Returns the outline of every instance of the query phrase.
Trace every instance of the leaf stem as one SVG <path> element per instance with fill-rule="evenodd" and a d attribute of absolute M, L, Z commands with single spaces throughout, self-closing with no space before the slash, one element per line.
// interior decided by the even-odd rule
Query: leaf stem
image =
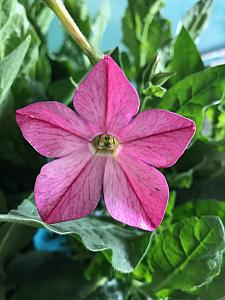
<path fill-rule="evenodd" d="M 53 10 L 60 20 L 72 37 L 77 44 L 81 49 L 88 57 L 92 63 L 93 64 L 97 63 L 100 58 L 101 58 L 102 54 L 91 45 L 81 31 L 75 22 L 70 15 L 63 3 L 62 0 L 43 0 L 43 2 Z"/>

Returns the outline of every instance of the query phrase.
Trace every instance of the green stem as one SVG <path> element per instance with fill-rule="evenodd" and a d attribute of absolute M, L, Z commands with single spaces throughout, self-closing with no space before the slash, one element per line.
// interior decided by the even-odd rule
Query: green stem
<path fill-rule="evenodd" d="M 61 21 L 74 40 L 84 53 L 88 56 L 90 60 L 93 64 L 97 63 L 100 58 L 101 58 L 102 54 L 97 51 L 88 41 L 81 31 L 80 30 L 75 22 L 72 18 L 62 2 L 62 0 L 43 0 L 44 3 L 52 9 Z"/>

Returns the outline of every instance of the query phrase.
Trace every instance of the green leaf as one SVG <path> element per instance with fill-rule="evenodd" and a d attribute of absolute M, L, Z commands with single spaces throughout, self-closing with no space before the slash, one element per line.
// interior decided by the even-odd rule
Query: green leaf
<path fill-rule="evenodd" d="M 133 62 L 132 67 L 133 76 L 137 79 L 140 77 L 141 68 L 145 67 L 155 56 L 156 52 L 167 44 L 171 37 L 170 29 L 170 25 L 168 21 L 162 18 L 159 12 L 164 3 L 164 0 L 155 0 L 157 1 L 149 0 L 139 0 L 135 1 L 129 0 L 127 9 L 123 19 L 123 43 L 127 46 L 128 50 Z"/>
<path fill-rule="evenodd" d="M 0 227 L 0 263 L 5 261 L 5 259 L 18 251 L 29 244 L 32 240 L 35 230 L 32 228 L 15 224 L 2 224 Z"/>
<path fill-rule="evenodd" d="M 17 0 L 0 0 L 0 20 L 5 20 L 1 22 L 0 31 L 0 38 L 1 42 L 0 47 L 0 60 L 6 56 L 10 53 L 23 41 L 29 36 L 31 36 L 31 44 L 28 51 L 23 64 L 22 73 L 26 74 L 30 72 L 38 58 L 38 50 L 40 43 L 40 41 L 33 27 L 28 20 L 25 9 Z"/>
<path fill-rule="evenodd" d="M 149 84 L 149 85 L 146 89 L 142 91 L 144 95 L 153 96 L 157 97 L 162 98 L 166 92 L 166 89 L 164 88 L 159 85 L 154 85 L 150 83 Z"/>
<path fill-rule="evenodd" d="M 186 172 L 178 173 L 170 173 L 167 175 L 167 179 L 169 183 L 170 188 L 185 188 L 187 189 L 191 187 L 193 174 L 193 170 L 191 169 Z"/>
<path fill-rule="evenodd" d="M 25 56 L 29 48 L 29 47 L 31 40 L 30 36 L 28 36 L 15 50 L 3 59 L 0 63 L 0 105 L 13 83 L 19 72 Z"/>
<path fill-rule="evenodd" d="M 212 199 L 203 199 L 205 200 L 193 201 L 189 201 L 184 204 L 179 206 L 175 208 L 174 213 L 174 221 L 178 221 L 184 219 L 185 217 L 189 217 L 194 216 L 199 217 L 209 215 L 214 215 L 219 217 L 222 221 L 225 227 L 225 202 Z"/>
<path fill-rule="evenodd" d="M 68 235 L 81 241 L 88 250 L 95 251 L 99 251 L 110 250 L 112 254 L 112 264 L 115 269 L 125 273 L 130 272 L 135 268 L 144 255 L 151 242 L 151 234 L 136 230 L 126 229 L 118 225 L 114 225 L 112 222 L 100 219 L 100 217 L 88 217 L 73 221 L 55 224 L 53 225 L 48 225 L 41 221 L 35 207 L 35 205 L 28 200 L 24 200 L 24 202 L 19 206 L 17 210 L 12 210 L 8 215 L 0 215 L 0 221 L 15 223 L 37 227 L 44 227 L 55 233 L 63 235 Z"/>
<path fill-rule="evenodd" d="M 175 84 L 177 82 L 191 74 L 195 73 L 204 69 L 204 66 L 199 52 L 188 32 L 186 31 L 185 27 L 182 27 L 180 32 L 175 42 L 174 49 L 174 54 L 172 58 L 170 71 L 176 73 L 176 75 L 171 79 L 171 83 Z"/>
<path fill-rule="evenodd" d="M 29 16 L 29 19 L 35 28 L 37 32 L 38 33 L 42 35 L 46 34 L 54 15 L 51 9 L 44 4 L 44 3 L 40 1 L 30 0 L 19 0 L 20 3 L 25 7 L 27 15 Z"/>
<path fill-rule="evenodd" d="M 214 278 L 212 282 L 205 286 L 204 286 L 197 291 L 197 293 L 200 297 L 201 300 L 217 299 L 216 300 L 222 299 L 220 300 L 224 299 L 225 295 L 225 257 L 224 257 L 222 266 L 220 274 Z"/>
<path fill-rule="evenodd" d="M 211 10 L 213 2 L 213 0 L 199 0 L 187 13 L 182 20 L 182 24 L 184 25 L 186 29 L 194 40 L 196 39 L 204 28 L 208 20 Z"/>
<path fill-rule="evenodd" d="M 169 289 L 192 290 L 201 285 L 209 282 L 219 273 L 223 255 L 223 251 L 225 247 L 225 236 L 223 224 L 218 217 L 207 216 L 200 218 L 193 217 L 168 226 L 159 235 L 155 235 L 148 256 L 148 261 L 153 277 L 151 285 L 154 290 Z"/>
<path fill-rule="evenodd" d="M 201 129 L 203 118 L 203 109 L 208 106 L 219 100 L 224 90 L 225 82 L 225 65 L 215 67 L 206 69 L 206 70 L 191 75 L 180 81 L 168 90 L 158 105 L 159 108 L 165 109 L 176 112 L 192 119 L 196 122 L 197 126 L 197 131 L 198 133 Z"/>

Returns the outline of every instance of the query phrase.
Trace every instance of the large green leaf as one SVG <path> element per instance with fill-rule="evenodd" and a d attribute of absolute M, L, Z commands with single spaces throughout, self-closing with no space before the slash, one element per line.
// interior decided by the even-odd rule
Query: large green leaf
<path fill-rule="evenodd" d="M 171 63 L 171 72 L 175 72 L 177 74 L 170 80 L 173 84 L 186 77 L 191 74 L 195 73 L 204 69 L 203 63 L 201 59 L 200 54 L 192 39 L 189 34 L 183 26 L 175 42 L 174 48 L 174 52 Z"/>
<path fill-rule="evenodd" d="M 29 48 L 30 43 L 31 39 L 29 35 L 14 51 L 7 56 L 1 61 L 0 62 L 0 107 L 1 105 L 2 100 L 3 101 L 5 96 L 9 90 L 13 83 L 19 72 L 25 56 Z"/>
<path fill-rule="evenodd" d="M 17 210 L 12 210 L 8 215 L 0 215 L 0 221 L 15 223 L 37 227 L 44 227 L 53 232 L 63 235 L 68 235 L 77 239 L 81 240 L 86 248 L 92 251 L 97 251 L 110 250 L 112 254 L 112 264 L 114 268 L 122 272 L 131 272 L 136 266 L 142 258 L 150 244 L 151 240 L 151 234 L 136 230 L 126 229 L 118 225 L 113 224 L 111 221 L 101 220 L 100 217 L 88 217 L 74 221 L 67 222 L 50 225 L 43 223 L 39 217 L 34 204 L 28 200 L 24 200 L 24 202 L 19 206 Z"/>
<path fill-rule="evenodd" d="M 211 11 L 213 0 L 199 0 L 187 13 L 182 20 L 182 23 L 190 34 L 193 39 L 196 39 L 204 28 L 208 20 Z"/>
<path fill-rule="evenodd" d="M 194 217 L 186 219 L 172 225 L 168 225 L 167 228 L 154 238 L 152 243 L 151 250 L 148 255 L 148 260 L 150 268 L 152 272 L 153 278 L 151 285 L 154 290 L 169 289 L 191 290 L 201 285 L 209 282 L 219 273 L 223 255 L 223 251 L 225 247 L 225 236 L 223 224 L 218 217 L 207 216 L 207 217 L 198 218 Z"/>
<path fill-rule="evenodd" d="M 25 58 L 22 71 L 25 73 L 30 72 L 38 58 L 38 50 L 40 41 L 33 27 L 30 23 L 27 17 L 25 9 L 17 0 L 0 0 L 0 18 L 1 22 L 0 31 L 0 41 L 1 39 L 0 48 L 0 60 L 14 50 L 27 36 L 31 35 L 31 44 L 28 52 Z"/>
<path fill-rule="evenodd" d="M 180 81 L 168 90 L 165 95 L 162 99 L 157 106 L 160 108 L 169 110 L 174 111 L 192 119 L 196 122 L 198 131 L 202 130 L 201 129 L 203 117 L 203 109 L 221 98 L 221 96 L 224 90 L 225 82 L 225 65 L 215 67 L 206 69 L 206 70 L 191 75 Z"/>

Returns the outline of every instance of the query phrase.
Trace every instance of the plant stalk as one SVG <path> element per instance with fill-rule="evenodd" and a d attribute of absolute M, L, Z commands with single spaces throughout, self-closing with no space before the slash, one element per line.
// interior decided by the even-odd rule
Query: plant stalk
<path fill-rule="evenodd" d="M 43 1 L 47 6 L 51 8 L 58 17 L 64 26 L 70 34 L 74 40 L 81 49 L 88 57 L 92 63 L 93 64 L 97 63 L 101 57 L 103 55 L 100 53 L 90 44 L 77 25 L 70 15 L 63 3 L 62 0 L 43 0 Z"/>

